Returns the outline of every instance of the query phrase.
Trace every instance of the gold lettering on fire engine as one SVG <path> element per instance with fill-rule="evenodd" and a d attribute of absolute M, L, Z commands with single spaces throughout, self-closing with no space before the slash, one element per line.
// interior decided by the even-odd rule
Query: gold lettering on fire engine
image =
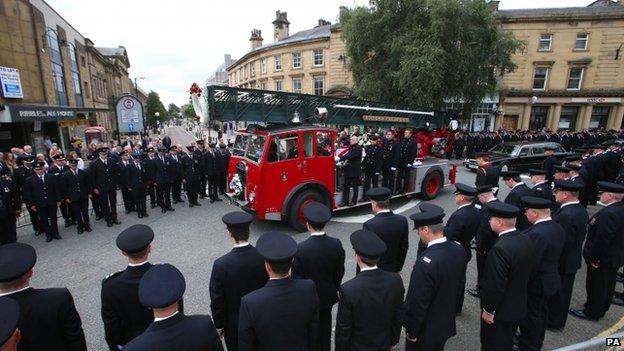
<path fill-rule="evenodd" d="M 386 116 L 364 115 L 363 114 L 362 118 L 364 121 L 371 122 L 384 122 L 405 123 L 409 123 L 411 118 L 407 117 L 402 117 Z"/>

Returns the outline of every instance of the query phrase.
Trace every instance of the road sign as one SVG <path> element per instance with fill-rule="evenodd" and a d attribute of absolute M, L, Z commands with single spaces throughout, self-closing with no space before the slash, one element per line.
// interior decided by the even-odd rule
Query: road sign
<path fill-rule="evenodd" d="M 134 132 L 134 124 L 130 123 L 128 125 L 128 129 L 130 132 Z"/>
<path fill-rule="evenodd" d="M 118 128 L 120 133 L 143 132 L 143 122 L 144 118 L 143 107 L 140 101 L 133 96 L 129 95 L 124 95 L 117 100 L 116 105 L 116 111 L 118 123 Z"/>

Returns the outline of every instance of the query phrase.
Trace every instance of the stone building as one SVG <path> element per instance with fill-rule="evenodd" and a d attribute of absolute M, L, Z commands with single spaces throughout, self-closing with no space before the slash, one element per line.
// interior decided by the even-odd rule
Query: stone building
<path fill-rule="evenodd" d="M 341 37 L 341 25 L 332 25 L 328 22 L 321 19 L 315 27 L 291 35 L 289 31 L 289 23 L 286 12 L 277 11 L 274 22 L 273 43 L 265 44 L 260 30 L 256 29 L 252 30 L 250 40 L 250 51 L 227 68 L 230 86 L 291 92 L 346 97 L 351 95 L 353 86 L 352 77 L 346 63 L 345 45 Z"/>
<path fill-rule="evenodd" d="M 237 60 L 231 58 L 231 54 L 224 54 L 224 63 L 220 65 L 210 77 L 206 81 L 206 85 L 219 85 L 221 86 L 229 84 L 229 78 L 227 68 L 234 64 Z"/>
<path fill-rule="evenodd" d="M 531 130 L 548 129 L 552 130 L 619 129 L 623 127 L 624 105 L 624 8 L 621 2 L 598 0 L 586 7 L 542 9 L 501 10 L 496 13 L 504 28 L 511 30 L 517 39 L 523 40 L 526 44 L 525 50 L 513 56 L 518 68 L 502 77 L 501 102 L 502 112 L 496 121 L 496 128 Z"/>

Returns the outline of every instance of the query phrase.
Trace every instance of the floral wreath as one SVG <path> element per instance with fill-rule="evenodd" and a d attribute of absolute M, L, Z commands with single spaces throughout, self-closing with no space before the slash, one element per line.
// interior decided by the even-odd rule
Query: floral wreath
<path fill-rule="evenodd" d="M 198 95 L 196 96 L 201 97 L 202 92 L 203 92 L 201 88 L 198 84 L 194 82 L 191 86 L 190 89 L 190 93 L 193 94 Z"/>

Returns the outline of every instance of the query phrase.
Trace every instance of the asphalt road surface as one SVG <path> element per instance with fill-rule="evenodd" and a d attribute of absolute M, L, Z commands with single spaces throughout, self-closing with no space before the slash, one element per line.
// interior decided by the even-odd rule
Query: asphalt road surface
<path fill-rule="evenodd" d="M 100 298 L 101 282 L 107 275 L 124 269 L 127 263 L 115 246 L 115 238 L 121 230 L 139 222 L 153 226 L 156 234 L 150 259 L 152 263 L 171 263 L 182 271 L 186 278 L 185 309 L 186 314 L 210 314 L 210 304 L 208 286 L 213 261 L 230 250 L 232 245 L 221 221 L 222 215 L 237 208 L 226 201 L 212 204 L 203 199 L 201 207 L 188 208 L 187 203 L 174 205 L 175 211 L 162 214 L 159 209 L 149 210 L 150 218 L 138 219 L 135 214 L 125 215 L 121 210 L 118 217 L 123 223 L 108 229 L 103 221 L 96 222 L 92 219 L 94 232 L 77 236 L 75 227 L 59 229 L 64 239 L 45 244 L 45 237 L 32 235 L 32 227 L 23 227 L 18 230 L 18 241 L 33 245 L 37 249 L 38 260 L 31 283 L 34 288 L 55 287 L 68 287 L 74 297 L 77 308 L 81 316 L 89 350 L 107 350 L 100 313 Z M 583 321 L 570 316 L 564 332 L 547 332 L 544 349 L 547 350 L 587 340 L 603 333 L 613 334 L 619 330 L 624 311 L 622 307 L 612 305 L 605 318 L 596 322 Z M 366 206 L 345 211 L 336 215 L 326 228 L 327 233 L 341 240 L 347 254 L 344 282 L 355 276 L 354 254 L 349 242 L 349 234 L 360 228 L 371 210 Z M 457 317 L 457 335 L 448 341 L 446 350 L 479 350 L 479 339 L 480 313 L 478 300 L 467 294 L 463 313 Z M 299 242 L 307 238 L 306 233 L 296 233 L 283 223 L 258 221 L 252 224 L 251 242 L 255 243 L 261 233 L 270 230 L 279 230 L 289 233 Z M 577 274 L 571 307 L 578 308 L 585 300 L 584 284 L 586 268 L 582 267 Z M 405 266 L 401 274 L 407 288 L 412 265 L 416 258 L 417 234 L 413 231 L 410 238 L 410 247 Z M 443 207 L 448 217 L 455 209 L 451 186 L 445 189 L 432 202 Z M 187 145 L 195 139 L 180 127 L 168 128 L 168 133 L 175 143 Z M 408 216 L 417 211 L 416 205 L 420 200 L 416 198 L 411 200 L 397 200 L 392 202 L 392 208 L 405 210 L 402 214 Z M 460 166 L 458 181 L 474 185 L 475 174 Z M 476 281 L 476 265 L 474 255 L 467 272 L 467 287 L 473 287 Z M 501 189 L 499 195 L 502 200 L 508 194 L 508 189 Z M 622 284 L 618 283 L 616 290 L 622 291 Z M 591 207 L 591 213 L 597 210 Z"/>

